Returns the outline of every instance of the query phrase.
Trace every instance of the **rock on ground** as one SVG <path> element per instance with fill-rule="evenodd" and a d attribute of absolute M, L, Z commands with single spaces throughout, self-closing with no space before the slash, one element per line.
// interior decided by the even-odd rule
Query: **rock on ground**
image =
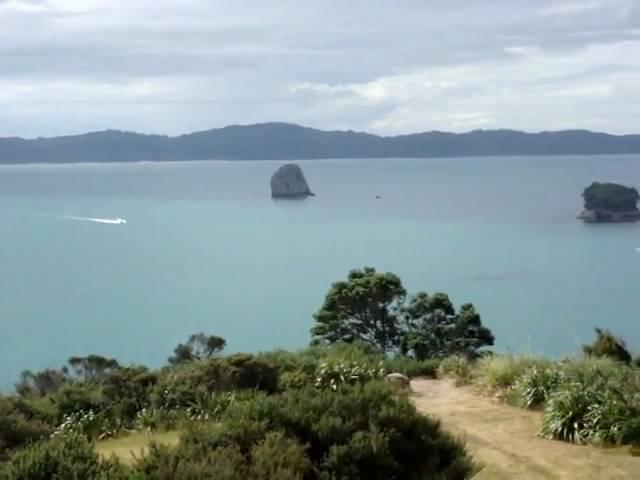
<path fill-rule="evenodd" d="M 391 373 L 385 376 L 385 381 L 395 387 L 405 389 L 410 389 L 410 379 L 406 376 L 400 373 Z"/>

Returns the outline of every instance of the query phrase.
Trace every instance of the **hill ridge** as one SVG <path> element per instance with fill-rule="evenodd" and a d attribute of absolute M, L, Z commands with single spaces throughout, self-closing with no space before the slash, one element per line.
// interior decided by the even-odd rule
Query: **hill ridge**
<path fill-rule="evenodd" d="M 580 129 L 536 132 L 532 133 L 510 129 L 474 130 L 462 133 L 447 132 L 436 130 L 389 136 L 350 130 L 323 130 L 285 122 L 265 122 L 247 125 L 231 125 L 172 136 L 110 129 L 65 136 L 32 138 L 8 137 L 0 138 L 0 164 L 103 162 L 214 160 L 296 160 L 330 158 L 415 157 L 419 158 L 475 156 L 597 154 L 640 154 L 640 134 L 617 135 Z"/>

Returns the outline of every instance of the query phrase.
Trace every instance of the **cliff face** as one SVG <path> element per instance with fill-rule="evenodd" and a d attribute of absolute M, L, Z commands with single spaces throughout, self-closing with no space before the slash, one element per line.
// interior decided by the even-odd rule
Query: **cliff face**
<path fill-rule="evenodd" d="M 279 168 L 271 177 L 271 193 L 273 198 L 301 198 L 314 195 L 310 189 L 301 168 L 296 164 L 286 164 Z"/>

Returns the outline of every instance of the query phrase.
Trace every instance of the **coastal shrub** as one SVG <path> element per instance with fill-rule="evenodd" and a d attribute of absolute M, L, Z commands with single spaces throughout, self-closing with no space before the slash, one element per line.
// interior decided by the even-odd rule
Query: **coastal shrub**
<path fill-rule="evenodd" d="M 637 369 L 620 365 L 614 369 L 606 362 L 576 362 L 567 366 L 569 382 L 561 383 L 555 392 L 550 396 L 544 411 L 542 435 L 551 438 L 564 440 L 576 443 L 586 442 L 628 444 L 640 442 L 640 373 Z"/>
<path fill-rule="evenodd" d="M 307 348 L 304 353 L 309 355 L 313 355 L 325 360 L 332 360 L 330 359 L 352 361 L 362 363 L 370 362 L 377 363 L 384 358 L 384 353 L 377 346 L 367 343 L 359 341 L 353 342 L 338 342 L 327 345 L 316 346 Z"/>
<path fill-rule="evenodd" d="M 218 418 L 223 415 L 230 406 L 235 402 L 243 398 L 251 398 L 252 394 L 245 394 L 241 391 L 231 391 L 227 392 L 211 392 L 202 394 L 197 396 L 195 401 L 186 410 L 187 419 L 194 421 L 204 421 Z"/>
<path fill-rule="evenodd" d="M 294 439 L 286 436 L 281 432 L 273 432 L 266 435 L 264 439 L 251 450 L 252 465 L 249 469 L 249 477 L 253 480 L 270 480 L 274 479 L 289 480 L 301 480 L 308 477 L 312 471 L 312 464 L 306 453 L 306 448 Z"/>
<path fill-rule="evenodd" d="M 272 365 L 249 354 L 235 354 L 221 359 L 213 359 L 196 363 L 190 372 L 192 376 L 188 381 L 196 387 L 210 391 L 228 391 L 238 389 L 245 389 L 260 390 L 272 393 L 277 390 L 278 372 Z"/>
<path fill-rule="evenodd" d="M 420 360 L 406 356 L 398 355 L 394 357 L 385 359 L 383 363 L 384 369 L 388 372 L 396 372 L 401 373 L 411 378 L 414 377 L 426 377 L 435 378 L 440 364 L 440 359 L 432 359 Z"/>
<path fill-rule="evenodd" d="M 304 447 L 294 439 L 287 437 L 280 432 L 265 433 L 261 440 L 257 440 L 244 451 L 231 441 L 224 445 L 220 444 L 210 449 L 203 449 L 199 455 L 195 455 L 195 450 L 191 450 L 187 447 L 170 448 L 165 446 L 152 445 L 147 455 L 138 460 L 133 468 L 135 480 L 201 480 L 207 478 L 230 480 L 245 478 L 253 480 L 301 480 L 311 477 L 311 464 Z"/>
<path fill-rule="evenodd" d="M 519 378 L 529 369 L 533 367 L 544 368 L 548 366 L 551 362 L 542 358 L 526 356 L 500 355 L 492 355 L 480 358 L 477 362 L 475 370 L 478 382 L 489 389 L 506 389 L 512 387 L 518 378 Z"/>
<path fill-rule="evenodd" d="M 385 372 L 382 362 L 374 366 L 370 366 L 366 364 L 360 364 L 356 362 L 342 362 L 325 362 L 320 365 L 316 374 L 314 382 L 315 387 L 322 389 L 330 389 L 335 391 L 340 387 L 346 385 L 352 385 L 365 383 L 375 379 L 384 378 Z"/>
<path fill-rule="evenodd" d="M 570 383 L 565 385 L 550 396 L 545 407 L 541 432 L 541 436 L 547 438 L 561 440 L 573 443 L 583 443 L 588 439 L 585 430 L 585 419 L 590 407 L 597 402 L 598 392 L 591 387 L 577 383 Z"/>
<path fill-rule="evenodd" d="M 458 385 L 469 383 L 472 378 L 472 365 L 470 360 L 465 356 L 454 355 L 442 359 L 438 368 L 438 376 L 445 377 L 453 377 Z"/>
<path fill-rule="evenodd" d="M 514 389 L 521 400 L 522 406 L 526 408 L 535 408 L 544 404 L 551 394 L 562 384 L 567 381 L 565 373 L 556 366 L 542 367 L 534 365 L 526 370 L 523 375 L 515 380 Z"/>
<path fill-rule="evenodd" d="M 187 457 L 177 449 L 161 445 L 152 444 L 145 456 L 138 460 L 132 468 L 133 472 L 131 480 L 201 480 L 205 479 L 228 480 L 236 480 L 240 478 L 247 478 L 247 462 L 245 456 L 234 447 L 221 447 L 207 452 L 199 457 Z"/>
<path fill-rule="evenodd" d="M 270 364 L 277 369 L 280 374 L 292 372 L 302 372 L 312 376 L 315 372 L 319 364 L 326 354 L 326 352 L 321 352 L 322 349 L 313 347 L 295 352 L 283 350 L 277 350 L 270 352 L 262 352 L 256 355 L 256 358 Z"/>
<path fill-rule="evenodd" d="M 5 397 L 0 396 L 0 462 L 4 459 L 11 450 L 24 446 L 37 440 L 49 436 L 52 430 L 51 426 L 37 419 L 30 418 L 19 411 L 11 400 Z"/>
<path fill-rule="evenodd" d="M 626 363 L 630 363 L 632 361 L 632 357 L 627 348 L 625 342 L 608 331 L 597 328 L 595 329 L 596 339 L 592 344 L 583 346 L 584 353 L 589 356 L 600 357 L 606 357 Z"/>
<path fill-rule="evenodd" d="M 158 383 L 158 373 L 150 371 L 147 367 L 135 366 L 133 367 L 122 367 L 115 370 L 103 379 L 102 384 L 102 390 L 105 402 L 111 405 L 117 405 L 118 415 L 125 419 L 134 419 L 139 411 L 150 406 L 150 394 L 153 388 Z"/>
<path fill-rule="evenodd" d="M 50 480 L 54 479 L 77 480 L 123 480 L 128 479 L 126 469 L 114 460 L 101 460 L 91 444 L 83 435 L 71 434 L 37 442 L 13 454 L 8 462 L 0 466 L 0 480 Z"/>
<path fill-rule="evenodd" d="M 428 478 L 461 479 L 469 477 L 474 468 L 462 445 L 441 429 L 439 423 L 418 413 L 406 398 L 395 396 L 390 388 L 381 382 L 370 382 L 364 385 L 346 386 L 336 392 L 309 387 L 273 395 L 258 394 L 251 400 L 231 405 L 221 422 L 193 424 L 184 434 L 176 448 L 154 447 L 133 466 L 140 479 L 177 478 L 194 479 L 207 478 L 294 479 L 365 478 L 374 480 L 391 478 L 416 479 Z"/>
<path fill-rule="evenodd" d="M 87 383 L 74 383 L 63 386 L 53 397 L 56 403 L 58 416 L 57 423 L 61 423 L 65 416 L 74 414 L 77 412 L 100 411 L 107 406 L 101 387 Z"/>
<path fill-rule="evenodd" d="M 456 474 L 470 471 L 471 465 L 461 445 L 441 430 L 438 423 L 417 413 L 414 406 L 405 398 L 395 396 L 389 387 L 378 382 L 370 382 L 366 384 L 342 388 L 338 393 L 308 389 L 288 392 L 277 397 L 264 397 L 259 401 L 245 404 L 245 409 L 240 411 L 240 415 L 265 423 L 269 431 L 282 431 L 308 447 L 308 454 L 316 467 L 325 470 L 327 474 L 338 476 L 338 472 L 324 462 L 338 453 L 335 449 L 347 450 L 348 456 L 353 460 L 354 478 L 424 478 L 438 473 L 445 478 L 465 478 Z M 357 451 L 367 445 L 373 448 L 377 445 L 376 434 L 380 434 L 383 442 L 387 442 L 388 447 L 381 450 L 376 460 L 377 470 L 371 471 L 370 456 L 363 456 Z"/>
<path fill-rule="evenodd" d="M 279 387 L 283 390 L 304 388 L 306 386 L 313 384 L 315 377 L 302 370 L 296 370 L 294 371 L 288 371 L 281 374 L 279 378 Z"/>
<path fill-rule="evenodd" d="M 570 381 L 586 384 L 590 384 L 597 381 L 602 378 L 615 377 L 622 371 L 631 371 L 624 368 L 623 364 L 608 357 L 585 357 L 566 360 L 560 362 L 561 368 Z"/>
<path fill-rule="evenodd" d="M 184 365 L 167 371 L 160 377 L 151 394 L 151 407 L 168 410 L 185 409 L 201 401 L 213 392 L 226 392 L 234 390 L 258 390 L 273 393 L 278 390 L 278 370 L 266 360 L 247 354 L 236 354 L 228 357 L 189 362 Z"/>

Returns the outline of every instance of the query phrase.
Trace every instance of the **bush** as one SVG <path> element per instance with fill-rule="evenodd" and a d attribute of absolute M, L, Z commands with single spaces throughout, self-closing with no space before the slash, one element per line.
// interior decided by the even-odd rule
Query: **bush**
<path fill-rule="evenodd" d="M 584 345 L 583 350 L 586 355 L 597 357 L 606 357 L 626 363 L 630 363 L 632 361 L 632 357 L 626 347 L 626 343 L 621 339 L 615 336 L 608 331 L 597 328 L 595 330 L 597 338 L 591 345 Z"/>
<path fill-rule="evenodd" d="M 396 372 L 401 373 L 411 378 L 414 377 L 425 377 L 436 378 L 440 360 L 436 359 L 419 360 L 406 356 L 399 355 L 384 361 L 384 367 L 387 372 Z"/>
<path fill-rule="evenodd" d="M 132 478 L 136 480 L 201 480 L 205 479 L 228 480 L 235 480 L 239 478 L 246 478 L 247 473 L 245 457 L 234 447 L 223 447 L 213 450 L 198 458 L 184 458 L 176 449 L 165 446 L 152 444 L 147 454 L 136 462 L 133 468 L 134 473 Z"/>
<path fill-rule="evenodd" d="M 23 446 L 37 440 L 48 436 L 52 430 L 50 426 L 37 419 L 29 418 L 19 411 L 11 400 L 0 396 L 0 462 L 5 458 L 9 451 Z"/>
<path fill-rule="evenodd" d="M 544 368 L 548 366 L 551 362 L 541 358 L 525 356 L 496 355 L 480 358 L 477 363 L 476 372 L 478 382 L 490 389 L 506 389 L 512 387 L 518 378 L 519 378 L 529 369 L 533 367 Z"/>
<path fill-rule="evenodd" d="M 317 372 L 314 382 L 315 387 L 322 389 L 330 389 L 336 391 L 340 386 L 349 385 L 362 384 L 375 379 L 379 379 L 384 377 L 385 371 L 381 363 L 376 366 L 363 365 L 356 362 L 340 362 L 338 363 L 326 362 L 321 364 Z"/>
<path fill-rule="evenodd" d="M 438 375 L 444 377 L 453 377 L 458 385 L 469 383 L 472 377 L 472 370 L 471 363 L 467 357 L 454 355 L 456 356 L 445 357 L 440 363 L 438 369 Z"/>
<path fill-rule="evenodd" d="M 590 407 L 597 402 L 598 392 L 592 388 L 588 388 L 578 383 L 571 383 L 564 386 L 550 396 L 544 411 L 541 435 L 547 438 L 561 440 L 573 443 L 583 443 L 588 439 L 585 431 L 585 419 Z"/>
<path fill-rule="evenodd" d="M 279 386 L 281 390 L 295 389 L 299 389 L 313 384 L 315 379 L 314 376 L 307 373 L 301 370 L 297 370 L 295 371 L 285 372 L 280 375 L 279 382 Z"/>
<path fill-rule="evenodd" d="M 92 445 L 81 435 L 67 435 L 36 443 L 14 454 L 9 461 L 0 468 L 0 479 L 5 480 L 50 480 L 54 479 L 75 480 L 123 480 L 127 478 L 125 468 L 112 460 L 106 461 L 99 458 Z"/>
<path fill-rule="evenodd" d="M 86 412 L 91 411 L 95 412 L 100 411 L 108 405 L 102 394 L 102 390 L 99 386 L 86 383 L 79 383 L 77 384 L 68 384 L 61 388 L 54 398 L 56 402 L 58 415 L 57 422 L 61 423 L 67 415 L 72 415 L 78 412 Z"/>
<path fill-rule="evenodd" d="M 566 381 L 566 376 L 563 371 L 554 366 L 546 367 L 540 367 L 534 365 L 525 371 L 523 375 L 514 382 L 514 389 L 520 397 L 522 404 L 525 408 L 535 408 L 543 405 L 552 393 L 562 384 Z"/>
<path fill-rule="evenodd" d="M 278 388 L 278 370 L 266 360 L 247 354 L 236 354 L 228 357 L 189 362 L 185 365 L 174 369 L 167 370 L 160 377 L 151 394 L 151 406 L 158 409 L 171 410 L 188 408 L 208 397 L 213 392 L 227 392 L 235 390 L 257 390 L 272 393 L 276 392 Z"/>
<path fill-rule="evenodd" d="M 282 432 L 274 432 L 266 435 L 264 439 L 251 450 L 252 464 L 249 470 L 249 478 L 257 480 L 270 480 L 274 479 L 287 480 L 302 479 L 311 472 L 311 463 L 306 453 L 306 449 L 295 440 L 287 437 Z"/>
<path fill-rule="evenodd" d="M 156 447 L 134 467 L 142 479 L 240 478 L 244 476 L 253 479 L 353 478 L 382 479 L 394 478 L 411 479 L 433 478 L 454 479 L 468 478 L 474 468 L 462 445 L 440 429 L 439 423 L 420 415 L 406 398 L 397 398 L 387 386 L 378 382 L 370 382 L 364 385 L 345 386 L 337 392 L 317 390 L 309 387 L 299 390 L 290 390 L 278 395 L 257 395 L 251 400 L 237 403 L 230 407 L 221 423 L 196 424 L 186 432 L 175 449 Z M 235 473 L 235 477 L 219 473 L 220 463 Z"/>
<path fill-rule="evenodd" d="M 545 408 L 541 434 L 549 438 L 559 439 L 577 443 L 592 442 L 603 443 L 631 444 L 640 442 L 640 373 L 637 369 L 619 366 L 611 370 L 611 362 L 575 362 L 567 364 L 567 374 L 568 382 L 560 384 L 555 392 L 550 397 Z"/>
<path fill-rule="evenodd" d="M 278 350 L 270 352 L 262 352 L 255 357 L 275 367 L 280 374 L 294 372 L 302 372 L 310 376 L 313 376 L 321 360 L 327 354 L 320 348 L 309 348 L 296 352 L 291 352 L 284 350 Z"/>

